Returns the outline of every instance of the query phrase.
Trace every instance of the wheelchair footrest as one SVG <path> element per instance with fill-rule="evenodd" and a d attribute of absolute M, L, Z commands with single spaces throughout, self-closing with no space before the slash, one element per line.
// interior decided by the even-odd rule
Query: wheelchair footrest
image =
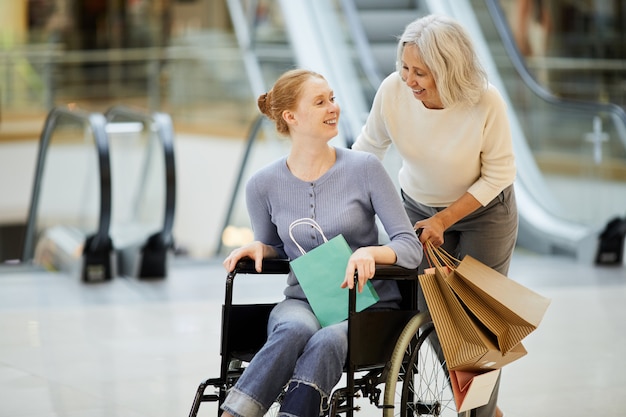
<path fill-rule="evenodd" d="M 206 379 L 205 385 L 209 385 L 217 387 L 221 386 L 225 384 L 225 381 L 220 378 L 212 378 L 207 380 Z"/>
<path fill-rule="evenodd" d="M 219 400 L 219 396 L 214 394 L 204 394 L 206 395 L 202 395 L 201 400 L 203 402 L 215 402 Z"/>
<path fill-rule="evenodd" d="M 225 384 L 221 378 L 213 378 L 205 380 L 199 387 L 196 396 L 196 402 L 215 402 L 220 400 L 219 394 L 205 394 L 204 391 L 210 386 L 221 390 Z"/>

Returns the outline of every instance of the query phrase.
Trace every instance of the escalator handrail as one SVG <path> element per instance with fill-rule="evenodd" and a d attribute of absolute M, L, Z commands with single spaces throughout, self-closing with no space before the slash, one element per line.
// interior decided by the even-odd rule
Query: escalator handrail
<path fill-rule="evenodd" d="M 165 201 L 163 225 L 160 234 L 161 238 L 161 242 L 165 247 L 169 247 L 173 246 L 173 237 L 172 232 L 175 214 L 176 196 L 176 175 L 174 151 L 174 131 L 172 119 L 167 113 L 157 112 L 148 113 L 142 110 L 122 105 L 117 105 L 108 109 L 105 113 L 106 122 L 111 122 L 117 117 L 121 117 L 142 122 L 154 128 L 157 135 L 162 145 L 165 165 Z"/>
<path fill-rule="evenodd" d="M 369 41 L 358 15 L 358 11 L 354 0 L 341 0 L 341 7 L 346 20 L 348 24 L 347 25 L 353 40 L 361 66 L 371 87 L 376 90 L 384 78 L 379 69 L 373 57 Z"/>
<path fill-rule="evenodd" d="M 218 237 L 218 242 L 216 246 L 215 254 L 220 254 L 223 247 L 223 238 L 224 232 L 230 223 L 231 218 L 239 191 L 242 185 L 244 177 L 244 172 L 254 144 L 261 130 L 262 125 L 268 119 L 263 115 L 258 115 L 252 123 L 249 130 L 246 141 L 246 147 L 241 161 L 239 167 L 238 175 L 235 182 L 227 210 L 225 219 Z"/>
<path fill-rule="evenodd" d="M 111 178 L 108 142 L 106 130 L 106 121 L 103 115 L 99 113 L 91 113 L 78 109 L 62 106 L 56 106 L 48 114 L 40 138 L 36 169 L 26 228 L 22 258 L 23 263 L 31 261 L 34 256 L 34 243 L 39 202 L 43 173 L 48 150 L 52 134 L 56 127 L 58 119 L 62 116 L 89 125 L 94 137 L 98 155 L 100 184 L 100 215 L 98 229 L 90 243 L 91 247 L 84 250 L 96 250 L 101 247 L 108 245 L 109 238 L 108 236 L 111 219 Z"/>
<path fill-rule="evenodd" d="M 241 0 L 227 0 L 226 3 L 237 40 L 254 97 L 257 97 L 266 91 L 266 86 L 264 80 L 263 74 L 257 59 L 255 49 L 256 42 L 255 27 L 250 25 L 255 25 L 258 23 L 255 18 L 251 18 L 246 13 Z M 249 7 L 256 11 L 256 5 Z"/>
<path fill-rule="evenodd" d="M 548 103 L 563 107 L 579 110 L 594 112 L 603 111 L 609 113 L 621 121 L 621 125 L 616 123 L 617 129 L 622 140 L 626 145 L 626 111 L 621 107 L 613 103 L 607 103 L 588 101 L 567 99 L 561 98 L 556 96 L 539 83 L 531 73 L 525 63 L 524 59 L 515 42 L 506 17 L 498 0 L 485 0 L 488 9 L 493 22 L 499 34 L 504 47 L 517 72 L 524 82 L 534 94 Z"/>

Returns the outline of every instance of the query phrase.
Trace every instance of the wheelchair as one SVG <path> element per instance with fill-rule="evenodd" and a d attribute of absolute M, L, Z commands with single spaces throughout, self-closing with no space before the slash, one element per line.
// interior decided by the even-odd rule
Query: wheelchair
<path fill-rule="evenodd" d="M 435 335 L 434 326 L 428 313 L 417 311 L 417 270 L 388 265 L 377 265 L 374 279 L 395 279 L 403 297 L 400 310 L 380 310 L 356 312 L 356 285 L 348 293 L 348 355 L 344 369 L 345 387 L 341 382 L 334 389 L 329 399 L 327 417 L 336 417 L 343 413 L 348 417 L 362 408 L 354 402 L 358 398 L 369 399 L 370 405 L 382 412 L 383 417 L 458 416 L 447 369 L 430 342 Z M 189 417 L 196 417 L 202 402 L 218 402 L 218 417 L 221 413 L 220 406 L 245 369 L 246 365 L 265 342 L 267 322 L 273 303 L 255 304 L 233 304 L 233 289 L 235 277 L 242 274 L 258 274 L 251 260 L 244 259 L 226 276 L 225 303 L 222 308 L 221 360 L 219 377 L 208 379 L 200 383 L 195 395 Z M 263 261 L 262 274 L 288 274 L 290 269 L 288 260 L 267 259 Z M 278 413 L 282 396 L 280 394 L 265 416 L 274 416 Z M 213 387 L 214 393 L 205 393 L 209 387 Z"/>

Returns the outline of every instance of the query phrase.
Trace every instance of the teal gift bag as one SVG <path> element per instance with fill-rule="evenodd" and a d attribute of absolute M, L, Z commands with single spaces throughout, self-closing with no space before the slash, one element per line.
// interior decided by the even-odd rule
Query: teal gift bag
<path fill-rule="evenodd" d="M 347 266 L 352 251 L 342 234 L 328 240 L 319 226 L 313 219 L 305 219 L 295 220 L 290 226 L 289 231 L 290 236 L 303 255 L 290 262 L 291 268 L 298 280 L 312 308 L 322 327 L 341 322 L 348 318 L 348 289 L 339 287 L 344 279 Z M 324 239 L 324 243 L 307 252 L 297 243 L 292 234 L 292 229 L 299 225 L 309 225 L 314 227 Z M 378 295 L 371 282 L 368 280 L 361 293 L 357 293 L 356 311 L 361 311 L 376 303 L 379 299 Z"/>

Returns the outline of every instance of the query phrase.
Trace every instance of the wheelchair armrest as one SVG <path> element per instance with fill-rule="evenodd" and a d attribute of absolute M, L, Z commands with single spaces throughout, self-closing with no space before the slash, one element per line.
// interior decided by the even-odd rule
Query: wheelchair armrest
<path fill-rule="evenodd" d="M 256 272 L 254 260 L 248 258 L 240 260 L 237 264 L 234 271 L 235 273 L 246 274 L 286 274 L 290 272 L 289 260 L 285 259 L 264 259 L 262 262 L 262 272 Z"/>
<path fill-rule="evenodd" d="M 227 274 L 226 281 L 226 288 L 224 305 L 228 307 L 232 305 L 233 297 L 233 287 L 235 278 L 237 274 L 288 274 L 290 271 L 290 267 L 289 260 L 285 259 L 264 259 L 262 262 L 262 272 L 257 272 L 255 268 L 255 261 L 249 258 L 240 259 L 233 270 Z"/>
<path fill-rule="evenodd" d="M 234 272 L 244 274 L 286 274 L 290 272 L 289 259 L 264 259 L 262 263 L 262 270 L 260 273 L 256 271 L 254 261 L 249 258 L 244 258 L 239 261 L 236 266 Z M 395 265 L 376 265 L 375 276 L 371 279 L 385 279 L 406 280 L 417 279 L 417 269 L 410 269 Z"/>
<path fill-rule="evenodd" d="M 418 276 L 418 270 L 416 269 L 405 268 L 397 265 L 376 265 L 375 275 L 371 279 L 394 280 L 417 280 Z"/>
<path fill-rule="evenodd" d="M 397 265 L 376 265 L 375 275 L 370 280 L 392 280 L 397 281 L 401 293 L 403 298 L 401 305 L 405 309 L 417 310 L 417 297 L 418 269 L 405 268 Z M 357 285 L 354 285 L 349 291 L 349 299 L 348 308 L 350 317 L 356 313 L 356 303 Z M 355 280 L 357 279 L 356 272 L 355 274 Z"/>

